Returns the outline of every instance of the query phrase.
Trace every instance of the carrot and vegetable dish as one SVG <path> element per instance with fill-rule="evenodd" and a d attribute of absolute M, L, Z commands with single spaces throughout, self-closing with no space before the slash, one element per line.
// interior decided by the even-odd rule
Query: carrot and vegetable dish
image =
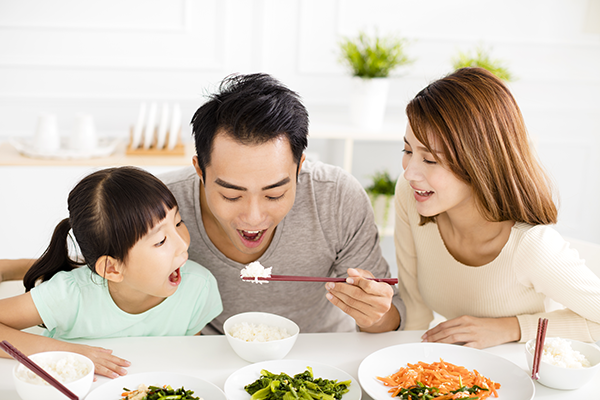
<path fill-rule="evenodd" d="M 400 368 L 397 372 L 386 377 L 377 377 L 384 385 L 390 388 L 389 393 L 394 397 L 398 397 L 403 400 L 444 400 L 459 399 L 484 400 L 491 396 L 498 397 L 497 390 L 501 385 L 482 375 L 476 370 L 470 371 L 466 368 L 452 364 L 440 359 L 440 361 L 432 363 L 419 362 L 415 364 L 408 363 L 406 367 Z"/>

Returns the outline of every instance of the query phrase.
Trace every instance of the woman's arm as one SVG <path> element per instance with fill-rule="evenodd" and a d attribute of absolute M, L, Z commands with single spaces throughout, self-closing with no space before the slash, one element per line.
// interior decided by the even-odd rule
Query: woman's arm
<path fill-rule="evenodd" d="M 0 301 L 0 340 L 6 340 L 27 355 L 45 351 L 68 351 L 78 353 L 86 356 L 94 362 L 96 373 L 113 379 L 128 372 L 123 368 L 131 364 L 127 361 L 112 355 L 112 350 L 84 345 L 65 342 L 43 336 L 20 331 L 23 329 L 42 324 L 42 320 L 31 297 L 31 292 L 5 299 Z M 11 356 L 0 350 L 0 357 L 8 358 Z"/>
<path fill-rule="evenodd" d="M 17 280 L 22 280 L 26 273 L 36 260 L 34 259 L 0 259 L 0 282 L 4 281 Z"/>

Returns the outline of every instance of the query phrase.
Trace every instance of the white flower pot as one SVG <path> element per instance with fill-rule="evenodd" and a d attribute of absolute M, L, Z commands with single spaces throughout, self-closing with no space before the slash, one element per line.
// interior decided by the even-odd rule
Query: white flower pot
<path fill-rule="evenodd" d="M 368 193 L 370 201 L 374 211 L 375 222 L 382 232 L 383 231 L 393 229 L 394 225 L 395 214 L 394 205 L 394 195 L 375 195 Z"/>
<path fill-rule="evenodd" d="M 389 78 L 375 78 L 367 79 L 354 77 L 353 80 L 352 94 L 350 108 L 350 117 L 353 124 L 362 130 L 371 132 L 381 130 L 383 123 L 389 87 Z"/>

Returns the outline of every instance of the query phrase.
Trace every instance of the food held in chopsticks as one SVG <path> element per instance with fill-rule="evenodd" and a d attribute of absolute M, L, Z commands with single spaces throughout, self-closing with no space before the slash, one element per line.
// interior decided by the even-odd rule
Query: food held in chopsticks
<path fill-rule="evenodd" d="M 482 375 L 476 370 L 470 371 L 465 367 L 452 364 L 440 359 L 440 361 L 432 363 L 419 362 L 415 364 L 409 364 L 405 367 L 400 368 L 397 372 L 386 377 L 377 377 L 384 385 L 390 388 L 391 396 L 409 400 L 427 400 L 474 399 L 483 400 L 492 395 L 498 397 L 497 390 L 501 385 Z"/>
<path fill-rule="evenodd" d="M 343 395 L 348 392 L 351 382 L 350 380 L 339 382 L 332 380 L 321 378 L 314 378 L 313 372 L 311 367 L 307 367 L 307 370 L 292 377 L 284 373 L 274 374 L 266 370 L 261 370 L 261 377 L 254 382 L 245 386 L 244 389 L 252 396 L 250 400 L 278 400 L 311 399 L 334 400 L 341 400 Z"/>
<path fill-rule="evenodd" d="M 321 277 L 307 276 L 285 275 L 271 275 L 272 267 L 265 268 L 258 262 L 252 262 L 240 271 L 240 278 L 243 280 L 252 281 L 256 283 L 260 283 L 272 281 L 293 282 L 346 282 L 347 278 L 339 277 Z M 398 278 L 365 278 L 378 282 L 383 282 L 393 286 L 398 283 Z"/>
<path fill-rule="evenodd" d="M 148 386 L 144 384 L 140 384 L 136 390 L 130 390 L 126 388 L 123 388 L 124 391 L 121 395 L 123 400 L 203 400 L 199 397 L 193 396 L 194 391 L 190 390 L 186 390 L 182 387 L 178 389 L 173 389 L 170 385 L 165 385 L 161 388 L 156 386 Z"/>
<path fill-rule="evenodd" d="M 240 272 L 240 278 L 247 280 L 251 280 L 256 283 L 268 282 L 268 280 L 260 280 L 257 278 L 267 278 L 271 277 L 271 273 L 272 267 L 265 268 L 260 262 L 256 261 L 249 264 L 244 268 Z M 247 279 L 252 278 L 254 279 Z"/>

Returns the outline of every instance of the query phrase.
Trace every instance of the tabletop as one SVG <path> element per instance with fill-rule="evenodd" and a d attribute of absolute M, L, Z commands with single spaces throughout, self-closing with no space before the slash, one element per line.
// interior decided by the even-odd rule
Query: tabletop
<path fill-rule="evenodd" d="M 80 342 L 112 349 L 114 354 L 133 362 L 128 369 L 129 374 L 144 372 L 169 371 L 204 379 L 223 389 L 225 381 L 233 372 L 250 364 L 237 356 L 229 346 L 224 336 L 192 336 L 188 337 L 153 337 L 106 339 Z M 419 342 L 423 331 L 404 331 L 377 334 L 361 333 L 328 333 L 300 334 L 294 347 L 285 358 L 311 361 L 332 366 L 348 372 L 357 382 L 359 365 L 366 356 L 382 348 L 399 344 Z M 597 398 L 597 384 L 591 382 L 576 391 L 563 391 L 547 388 L 535 382 L 535 399 L 564 399 Z M 19 400 L 12 381 L 11 372 L 17 362 L 11 359 L 1 358 L 0 363 L 0 400 Z M 483 350 L 511 361 L 523 370 L 527 370 L 523 344 L 510 343 Z M 106 377 L 98 377 L 91 390 L 109 381 Z M 371 399 L 367 394 L 363 392 L 363 399 Z"/>

